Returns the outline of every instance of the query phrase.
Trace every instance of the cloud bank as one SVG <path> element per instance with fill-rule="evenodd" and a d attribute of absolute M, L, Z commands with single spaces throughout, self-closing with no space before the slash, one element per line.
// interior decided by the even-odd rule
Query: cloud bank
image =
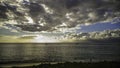
<path fill-rule="evenodd" d="M 105 42 L 105 41 L 108 42 L 109 41 L 110 43 L 113 43 L 113 41 L 117 41 L 118 44 L 118 41 L 120 41 L 120 29 L 115 29 L 115 30 L 105 30 L 100 32 L 78 33 L 76 35 L 75 33 L 69 33 L 63 36 L 64 39 L 70 39 L 70 40 L 74 40 L 74 41 L 81 41 L 82 40 L 90 41 L 91 40 L 93 41 L 94 40 L 95 42 L 98 40 L 98 41 L 102 41 L 102 43 Z M 96 40 L 96 41 L 95 41 Z"/>
<path fill-rule="evenodd" d="M 115 23 L 120 22 L 120 10 L 119 5 L 120 7 L 120 1 L 118 0 L 0 0 L 0 27 L 9 27 L 6 25 L 11 25 L 12 30 L 14 26 L 14 28 L 18 31 L 20 30 L 24 31 L 35 32 L 47 31 L 48 32 L 57 31 L 55 30 L 60 31 L 60 29 L 65 28 L 73 28 L 79 25 L 83 24 L 87 25 L 99 22 L 110 22 Z"/>

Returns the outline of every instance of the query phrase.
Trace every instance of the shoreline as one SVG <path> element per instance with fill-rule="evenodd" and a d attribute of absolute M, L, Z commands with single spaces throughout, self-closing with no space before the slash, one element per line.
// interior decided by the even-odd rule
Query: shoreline
<path fill-rule="evenodd" d="M 81 62 L 30 62 L 16 63 L 11 63 L 7 64 L 9 63 L 5 64 L 0 64 L 0 68 L 20 68 L 18 67 L 23 68 L 30 68 L 28 67 L 32 68 L 41 66 L 44 66 L 49 65 L 47 66 L 51 65 L 49 66 L 59 65 L 57 66 L 62 65 L 68 65 L 69 64 L 73 66 L 76 65 L 81 65 L 79 66 L 83 65 L 87 65 L 89 64 L 93 66 L 95 65 L 93 64 L 101 65 L 105 66 L 104 65 L 106 66 L 106 64 L 109 65 L 109 64 L 112 65 L 110 64 L 116 65 L 120 64 L 120 61 L 106 61 L 92 62 L 83 62 L 79 61 Z M 44 68 L 45 67 L 43 67 L 43 68 Z M 48 66 L 48 68 L 49 68 L 49 67 Z M 58 66 L 58 68 L 59 68 L 59 67 Z"/>

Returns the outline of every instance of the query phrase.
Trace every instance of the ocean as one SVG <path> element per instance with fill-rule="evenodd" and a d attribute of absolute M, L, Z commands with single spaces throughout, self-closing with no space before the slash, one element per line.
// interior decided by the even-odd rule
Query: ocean
<path fill-rule="evenodd" d="M 18 43 L 20 44 L 16 43 L 1 43 L 0 46 L 0 63 L 17 62 L 80 62 L 80 61 L 84 62 L 95 61 L 93 62 L 100 61 L 119 61 L 120 59 L 120 46 L 118 45 L 102 44 L 88 44 L 72 43 Z"/>

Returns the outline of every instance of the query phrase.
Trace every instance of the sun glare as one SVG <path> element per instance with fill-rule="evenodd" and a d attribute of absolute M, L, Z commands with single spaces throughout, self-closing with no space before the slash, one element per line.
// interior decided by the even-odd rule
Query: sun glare
<path fill-rule="evenodd" d="M 34 42 L 39 43 L 43 43 L 47 42 L 48 43 L 58 42 L 60 41 L 54 38 L 45 36 L 39 35 L 35 37 L 33 41 Z"/>

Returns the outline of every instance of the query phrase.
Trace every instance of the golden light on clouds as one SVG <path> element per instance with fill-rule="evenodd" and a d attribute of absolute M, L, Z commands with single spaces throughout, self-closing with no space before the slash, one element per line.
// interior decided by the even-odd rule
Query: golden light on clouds
<path fill-rule="evenodd" d="M 17 37 L 19 36 L 1 36 L 0 43 L 48 43 L 61 42 L 60 39 L 58 39 L 54 37 L 45 36 L 41 35 L 25 35 L 21 36 Z"/>

